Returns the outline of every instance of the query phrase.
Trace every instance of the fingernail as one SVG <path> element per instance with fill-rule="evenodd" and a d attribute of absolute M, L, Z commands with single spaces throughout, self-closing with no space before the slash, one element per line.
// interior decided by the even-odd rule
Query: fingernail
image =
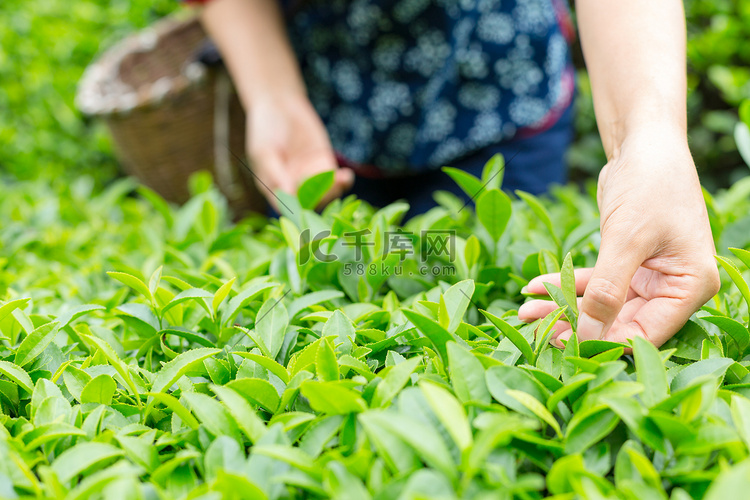
<path fill-rule="evenodd" d="M 528 294 L 528 285 L 522 288 L 520 292 L 522 294 Z"/>
<path fill-rule="evenodd" d="M 556 347 L 560 348 L 564 348 L 566 344 L 563 344 L 563 340 L 567 342 L 572 334 L 572 331 L 567 331 L 551 339 L 550 342 Z"/>
<path fill-rule="evenodd" d="M 586 339 L 582 338 L 581 340 L 602 339 L 604 332 L 604 323 L 593 318 L 585 313 L 581 313 L 578 319 L 578 332 L 584 332 Z"/>

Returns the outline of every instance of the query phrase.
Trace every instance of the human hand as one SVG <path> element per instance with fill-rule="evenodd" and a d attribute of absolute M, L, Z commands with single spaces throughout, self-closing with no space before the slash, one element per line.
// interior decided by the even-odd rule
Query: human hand
<path fill-rule="evenodd" d="M 715 249 L 699 181 L 684 135 L 665 126 L 641 129 L 637 135 L 628 137 L 600 173 L 597 197 L 600 213 L 601 245 L 595 268 L 580 269 L 575 272 L 576 291 L 579 296 L 578 340 L 601 339 L 625 343 L 628 339 L 641 336 L 660 346 L 675 334 L 696 310 L 719 291 L 720 279 L 714 257 Z M 532 300 L 519 308 L 519 318 L 527 322 L 542 318 L 557 307 L 552 301 Z M 533 278 L 527 288 L 530 293 L 545 294 L 544 281 L 560 286 L 560 274 L 551 274 Z M 572 331 L 568 322 L 559 322 L 552 340 L 557 345 L 570 338 Z"/>
<path fill-rule="evenodd" d="M 351 170 L 338 167 L 335 155 L 323 124 L 307 98 L 303 95 L 291 93 L 277 96 L 268 94 L 249 105 L 247 121 L 247 135 L 248 153 L 260 192 L 264 193 L 272 206 L 278 210 L 277 201 L 273 193 L 278 189 L 290 194 L 295 194 L 299 186 L 307 177 L 329 170 L 335 170 L 334 185 L 323 199 L 322 205 L 341 195 L 353 185 L 354 175 Z"/>

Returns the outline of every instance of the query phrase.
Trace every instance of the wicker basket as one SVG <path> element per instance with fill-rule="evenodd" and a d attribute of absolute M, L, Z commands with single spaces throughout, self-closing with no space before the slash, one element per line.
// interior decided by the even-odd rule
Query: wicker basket
<path fill-rule="evenodd" d="M 249 211 L 265 211 L 265 198 L 257 191 L 252 175 L 234 155 L 245 158 L 245 115 L 224 67 L 208 67 L 197 61 L 196 52 L 208 40 L 197 17 L 168 18 L 143 31 L 126 38 L 104 54 L 87 69 L 80 83 L 76 103 L 84 114 L 103 118 L 111 132 L 117 154 L 126 171 L 171 202 L 182 203 L 188 199 L 187 179 L 193 172 L 209 170 L 237 216 Z"/>

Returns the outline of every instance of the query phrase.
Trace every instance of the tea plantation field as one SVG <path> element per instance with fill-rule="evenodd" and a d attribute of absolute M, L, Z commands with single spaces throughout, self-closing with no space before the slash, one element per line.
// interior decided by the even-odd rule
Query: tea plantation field
<path fill-rule="evenodd" d="M 511 198 L 497 189 L 498 175 L 473 206 L 439 193 L 440 207 L 401 225 L 406 206 L 397 203 L 377 211 L 353 198 L 334 202 L 319 214 L 311 210 L 329 177 L 311 178 L 297 197 L 284 199 L 290 210 L 277 221 L 257 217 L 230 224 L 225 203 L 205 176 L 192 178 L 193 199 L 179 209 L 126 179 L 98 192 L 87 176 L 70 183 L 5 181 L 0 191 L 0 498 L 221 498 L 256 499 L 319 498 L 363 499 L 728 499 L 750 489 L 750 395 L 747 269 L 750 253 L 735 248 L 748 245 L 749 179 L 707 200 L 724 279 L 722 290 L 661 350 L 639 338 L 630 347 L 601 341 L 570 342 L 561 350 L 547 342 L 552 324 L 563 315 L 574 321 L 576 308 L 569 307 L 571 268 L 594 264 L 598 242 L 598 219 L 593 198 L 566 187 L 555 191 L 552 199 Z M 561 307 L 540 322 L 524 325 L 516 318 L 523 287 L 533 276 L 562 269 L 565 278 L 555 297 Z"/>

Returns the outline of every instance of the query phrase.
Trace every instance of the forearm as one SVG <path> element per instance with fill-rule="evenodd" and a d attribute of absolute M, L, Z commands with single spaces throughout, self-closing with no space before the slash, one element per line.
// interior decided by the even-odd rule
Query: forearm
<path fill-rule="evenodd" d="M 582 46 L 591 81 L 597 122 L 605 149 L 609 158 L 617 154 L 624 140 L 633 134 L 657 131 L 686 137 L 686 40 L 683 6 L 680 0 L 576 0 L 576 8 Z"/>
<path fill-rule="evenodd" d="M 246 108 L 251 101 L 265 94 L 283 92 L 305 95 L 305 89 L 297 61 L 289 43 L 280 9 L 278 0 L 213 0 L 204 8 L 201 17 L 204 26 L 221 53 L 234 81 L 243 104 Z"/>

